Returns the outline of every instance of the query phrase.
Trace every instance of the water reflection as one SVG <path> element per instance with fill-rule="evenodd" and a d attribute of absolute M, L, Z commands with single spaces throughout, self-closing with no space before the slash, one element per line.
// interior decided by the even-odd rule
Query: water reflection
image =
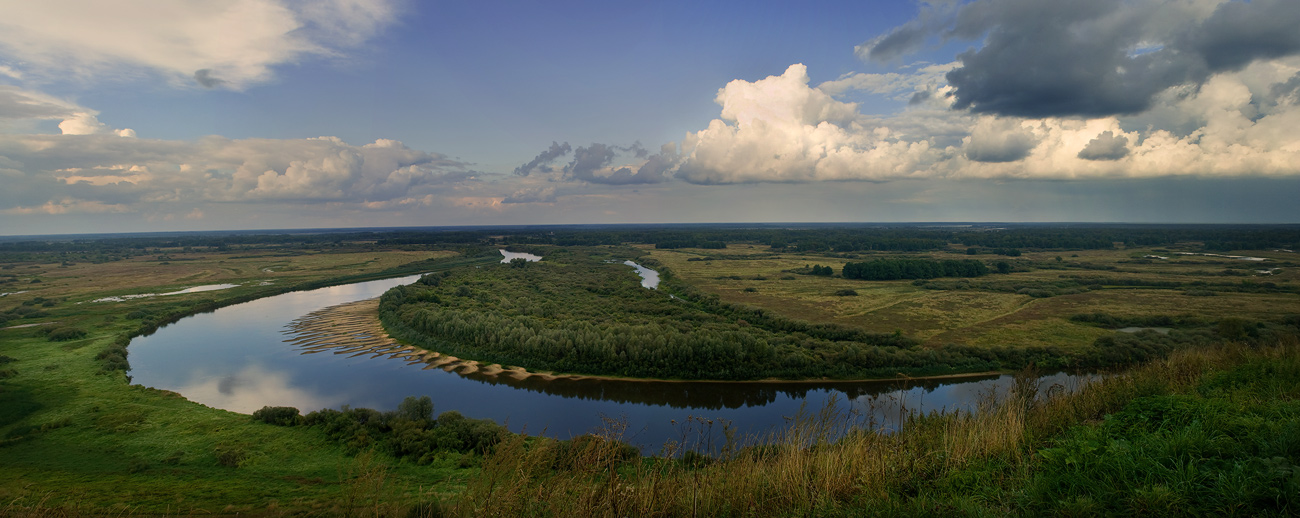
<path fill-rule="evenodd" d="M 804 405 L 814 410 L 830 404 L 842 412 L 860 414 L 889 429 L 900 411 L 973 410 L 986 394 L 1005 394 L 1011 384 L 1010 376 L 933 380 L 857 382 L 774 383 L 648 382 L 617 380 L 525 380 L 479 374 L 462 375 L 394 359 L 342 354 L 302 354 L 296 345 L 283 342 L 287 324 L 310 312 L 338 304 L 376 297 L 392 286 L 414 282 L 418 275 L 273 296 L 186 318 L 149 336 L 134 339 L 130 347 L 133 380 L 140 384 L 178 392 L 205 405 L 246 413 L 266 405 L 295 406 L 304 412 L 343 405 L 391 410 L 407 395 L 429 395 L 437 412 L 456 410 L 469 417 L 493 419 L 517 432 L 542 433 L 562 439 L 603 427 L 605 417 L 626 421 L 630 441 L 652 451 L 682 435 L 681 424 L 695 418 L 730 421 L 739 434 L 764 435 L 787 426 L 786 418 L 797 414 Z"/>
<path fill-rule="evenodd" d="M 510 252 L 502 249 L 498 251 L 504 256 L 500 263 L 509 263 L 512 259 L 521 258 L 529 262 L 535 262 L 539 261 L 543 258 L 534 254 L 515 252 Z"/>
<path fill-rule="evenodd" d="M 647 268 L 627 259 L 623 264 L 631 266 L 635 268 L 638 275 L 642 277 L 642 286 L 651 289 L 656 289 L 660 281 L 659 273 L 654 270 Z"/>

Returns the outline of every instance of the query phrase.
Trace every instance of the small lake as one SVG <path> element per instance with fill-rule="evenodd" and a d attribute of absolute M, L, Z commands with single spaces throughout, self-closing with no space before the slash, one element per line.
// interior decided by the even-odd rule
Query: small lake
<path fill-rule="evenodd" d="M 502 249 L 498 251 L 504 256 L 500 263 L 509 263 L 512 259 L 521 258 L 531 262 L 535 262 L 540 261 L 543 257 L 528 253 L 510 252 Z"/>
<path fill-rule="evenodd" d="M 654 453 L 668 440 L 681 440 L 688 423 L 698 419 L 729 420 L 742 435 L 778 431 L 805 406 L 811 412 L 828 405 L 891 430 L 905 411 L 970 410 L 987 397 L 1007 394 L 1013 381 L 1009 375 L 995 375 L 962 379 L 859 382 L 757 382 L 749 383 L 620 381 L 492 377 L 481 374 L 460 375 L 384 357 L 325 353 L 309 354 L 287 342 L 286 324 L 310 312 L 338 304 L 377 297 L 391 287 L 416 281 L 418 275 L 278 295 L 188 317 L 158 330 L 154 335 L 134 339 L 129 347 L 133 383 L 179 392 L 189 399 L 213 407 L 249 414 L 263 406 L 294 406 L 304 412 L 346 405 L 391 410 L 406 396 L 430 395 L 437 413 L 455 409 L 468 417 L 491 419 L 514 430 L 565 438 L 599 429 L 607 418 L 626 420 L 628 440 Z M 1073 390 L 1083 378 L 1061 373 L 1042 377 L 1042 393 L 1054 384 Z"/>

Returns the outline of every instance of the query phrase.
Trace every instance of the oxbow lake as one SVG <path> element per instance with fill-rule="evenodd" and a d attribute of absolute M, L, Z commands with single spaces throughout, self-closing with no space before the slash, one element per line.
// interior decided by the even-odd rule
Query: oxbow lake
<path fill-rule="evenodd" d="M 803 408 L 814 412 L 830 404 L 845 415 L 885 429 L 893 429 L 902 413 L 970 410 L 989 397 L 1005 397 L 1013 382 L 1009 375 L 939 380 L 852 382 L 764 382 L 742 383 L 515 379 L 472 374 L 467 376 L 384 357 L 323 353 L 305 354 L 287 339 L 286 324 L 310 312 L 338 304 L 377 297 L 390 287 L 415 282 L 418 275 L 276 295 L 185 318 L 129 345 L 133 383 L 174 391 L 205 405 L 249 414 L 263 406 L 294 406 L 304 412 L 347 405 L 390 411 L 406 396 L 431 396 L 437 413 L 454 409 L 468 417 L 492 419 L 514 431 L 565 438 L 595 431 L 612 419 L 626 423 L 626 440 L 654 453 L 668 440 L 680 440 L 708 426 L 699 420 L 713 420 L 714 432 L 721 432 L 721 420 L 729 421 L 742 434 L 760 435 L 779 431 Z M 1041 378 L 1042 393 L 1057 383 L 1068 390 L 1076 388 L 1084 378 L 1061 373 Z"/>

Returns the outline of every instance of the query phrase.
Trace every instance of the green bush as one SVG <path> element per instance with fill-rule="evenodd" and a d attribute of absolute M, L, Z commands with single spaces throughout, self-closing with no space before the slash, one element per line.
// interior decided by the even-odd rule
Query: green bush
<path fill-rule="evenodd" d="M 88 333 L 84 330 L 75 328 L 58 328 L 50 331 L 47 337 L 49 341 L 68 341 L 81 339 L 86 337 Z"/>
<path fill-rule="evenodd" d="M 266 406 L 254 412 L 251 416 L 256 420 L 270 424 L 282 426 L 292 426 L 298 424 L 301 420 L 299 409 L 293 407 L 275 406 Z"/>

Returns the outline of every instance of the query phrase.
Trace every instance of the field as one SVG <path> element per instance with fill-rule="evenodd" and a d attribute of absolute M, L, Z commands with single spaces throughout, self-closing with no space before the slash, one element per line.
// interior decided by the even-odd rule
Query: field
<path fill-rule="evenodd" d="M 763 447 L 685 453 L 668 445 L 665 456 L 639 457 L 617 442 L 617 423 L 602 436 L 555 441 L 511 435 L 489 450 L 428 447 L 413 456 L 407 446 L 438 435 L 382 413 L 339 413 L 286 427 L 191 402 L 177 394 L 129 384 L 120 355 L 127 337 L 196 312 L 295 289 L 492 264 L 494 250 L 513 238 L 529 251 L 544 253 L 557 247 L 546 234 L 459 236 L 449 243 L 352 238 L 203 246 L 156 244 L 134 247 L 87 245 L 83 252 L 56 243 L 38 251 L 0 251 L 0 516 L 150 515 L 552 516 L 793 515 L 837 516 L 898 515 L 1295 514 L 1300 501 L 1300 407 L 1296 406 L 1300 364 L 1294 333 L 1300 321 L 1300 262 L 1291 251 L 1207 249 L 1197 242 L 1106 249 L 1025 249 L 1017 256 L 985 245 L 971 257 L 964 245 L 918 252 L 793 252 L 750 239 L 730 239 L 724 230 L 701 239 L 726 248 L 655 248 L 653 240 L 614 239 L 625 253 L 666 272 L 665 286 L 685 286 L 726 303 L 763 309 L 786 319 L 917 339 L 914 354 L 965 346 L 977 351 L 1047 347 L 1084 354 L 1097 349 L 1125 322 L 1165 322 L 1195 339 L 1076 395 L 1034 399 L 1033 370 L 1022 377 L 1017 398 L 973 414 L 912 417 L 897 435 L 843 428 L 843 416 L 807 414 Z M 868 281 L 841 277 L 845 263 L 898 257 L 1005 262 L 1007 271 L 966 279 Z M 318 423 L 354 425 L 354 417 L 393 424 L 341 430 Z M 232 284 L 220 290 L 158 296 L 191 287 Z M 830 266 L 834 275 L 810 275 L 811 266 Z M 1259 263 L 1221 255 L 1264 257 Z"/>
<path fill-rule="evenodd" d="M 1300 286 L 1300 256 L 1289 252 L 1241 252 L 1236 254 L 1268 258 L 1263 263 L 1142 249 L 1028 252 L 1018 257 L 966 256 L 962 250 L 910 254 L 906 256 L 940 259 L 973 257 L 993 261 L 1006 261 L 1016 269 L 1010 274 L 987 276 L 971 282 L 977 286 L 985 279 L 1007 289 L 927 289 L 907 280 L 868 281 L 791 273 L 810 265 L 828 265 L 837 273 L 847 263 L 901 255 L 858 253 L 848 258 L 774 252 L 760 245 L 732 245 L 724 250 L 683 249 L 661 250 L 645 247 L 648 254 L 690 283 L 720 296 L 724 301 L 774 310 L 791 318 L 844 325 L 877 332 L 899 331 L 932 347 L 952 343 L 988 347 L 1023 346 L 1089 347 L 1096 338 L 1111 334 L 1110 330 L 1070 321 L 1072 315 L 1098 312 L 1121 316 L 1193 315 L 1211 320 L 1235 317 L 1249 319 L 1277 319 L 1300 312 L 1300 295 L 1294 292 L 1217 292 L 1212 296 L 1193 296 L 1185 293 L 1193 288 L 1158 288 L 1105 285 L 1079 293 L 1040 297 L 1016 292 L 1053 284 L 1070 275 L 1128 281 L 1176 282 L 1187 285 L 1271 283 L 1282 288 Z M 858 296 L 837 296 L 837 290 L 854 290 Z M 1256 269 L 1282 268 L 1269 275 L 1259 274 Z M 1157 254 L 1171 258 L 1166 260 L 1141 258 Z M 1223 276 L 1225 269 L 1242 275 Z"/>

